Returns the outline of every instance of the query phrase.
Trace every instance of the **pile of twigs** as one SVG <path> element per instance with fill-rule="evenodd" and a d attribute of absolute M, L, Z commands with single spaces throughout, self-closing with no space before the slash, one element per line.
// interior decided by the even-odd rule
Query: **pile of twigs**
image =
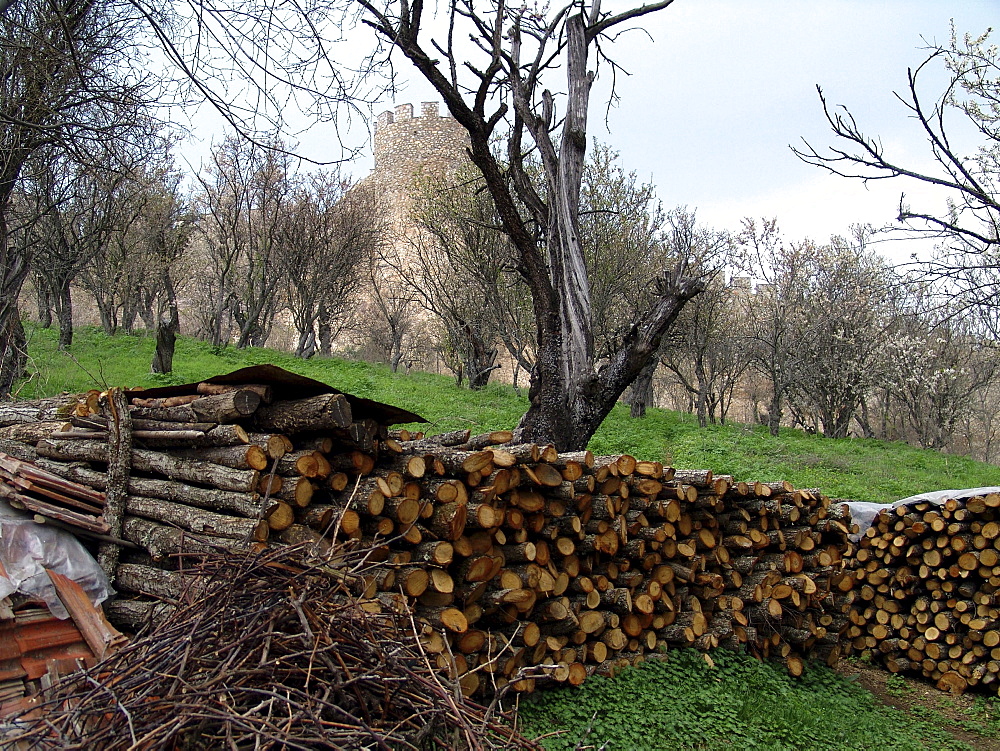
<path fill-rule="evenodd" d="M 158 626 L 89 671 L 78 673 L 54 685 L 38 708 L 17 723 L 24 731 L 5 740 L 26 742 L 32 748 L 170 749 L 183 748 L 269 749 L 362 748 L 404 749 L 530 747 L 534 746 L 500 721 L 497 700 L 489 709 L 462 698 L 461 691 L 433 669 L 414 634 L 410 617 L 368 613 L 358 607 L 344 582 L 351 578 L 351 565 L 362 567 L 364 551 L 341 558 L 336 569 L 308 564 L 301 548 L 274 548 L 255 556 L 213 555 L 199 565 L 200 580 L 205 583 Z"/>

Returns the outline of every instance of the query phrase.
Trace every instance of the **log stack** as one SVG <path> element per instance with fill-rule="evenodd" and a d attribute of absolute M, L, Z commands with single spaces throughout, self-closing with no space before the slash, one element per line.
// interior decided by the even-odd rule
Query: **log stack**
<path fill-rule="evenodd" d="M 962 499 L 948 499 L 939 505 L 923 501 L 880 511 L 850 559 L 851 578 L 840 583 L 845 612 L 851 620 L 844 641 L 845 652 L 869 652 L 891 672 L 918 674 L 936 682 L 941 689 L 959 693 L 972 686 L 1000 688 L 1000 493 Z"/>
<path fill-rule="evenodd" d="M 223 549 L 249 551 L 272 545 L 301 545 L 327 563 L 329 574 L 346 579 L 368 611 L 412 613 L 424 649 L 439 671 L 456 679 L 469 697 L 503 688 L 530 692 L 539 679 L 578 685 L 595 672 L 605 674 L 674 645 L 733 648 L 783 660 L 792 674 L 799 674 L 808 655 L 837 660 L 840 634 L 851 625 L 845 607 L 853 580 L 844 570 L 850 524 L 842 509 L 816 490 L 797 490 L 787 483 L 744 483 L 707 471 L 681 471 L 628 456 L 596 457 L 587 451 L 560 454 L 551 446 L 512 443 L 508 430 L 472 436 L 466 430 L 427 438 L 387 427 L 406 412 L 379 412 L 374 404 L 327 391 L 298 398 L 271 383 L 227 381 L 194 385 L 188 393 L 129 395 L 132 448 L 119 535 L 131 547 L 115 571 L 115 586 L 124 596 L 106 608 L 114 623 L 134 629 L 198 595 L 204 585 L 184 559 Z M 107 399 L 81 397 L 68 421 L 40 439 L 26 430 L 0 443 L 0 450 L 43 471 L 98 492 L 108 489 L 109 431 L 116 418 Z M 363 567 L 337 565 L 344 550 L 368 550 Z"/>

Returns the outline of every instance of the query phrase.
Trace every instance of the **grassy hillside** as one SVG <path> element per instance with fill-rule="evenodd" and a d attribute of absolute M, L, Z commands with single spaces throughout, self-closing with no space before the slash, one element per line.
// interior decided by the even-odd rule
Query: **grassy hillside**
<path fill-rule="evenodd" d="M 539 692 L 521 703 L 520 722 L 549 749 L 775 749 L 818 748 L 843 749 L 1000 748 L 1000 725 L 994 700 L 979 699 L 962 707 L 960 720 L 932 705 L 908 713 L 886 706 L 864 689 L 822 665 L 811 665 L 801 679 L 791 679 L 777 665 L 760 663 L 748 656 L 716 651 L 709 661 L 691 650 L 675 650 L 666 659 L 628 669 L 614 679 L 594 678 L 579 689 L 564 688 Z M 893 443 L 862 440 L 831 440 L 786 429 L 775 439 L 760 427 L 736 425 L 699 429 L 691 416 L 653 409 L 644 420 L 631 420 L 626 408 L 616 408 L 589 445 L 600 454 L 625 452 L 687 468 L 707 468 L 748 480 L 786 479 L 801 487 L 821 487 L 828 495 L 886 502 L 924 490 L 1000 484 L 1000 468 Z M 337 360 L 302 361 L 272 350 L 216 351 L 204 343 L 184 338 L 179 340 L 174 373 L 165 377 L 148 374 L 153 342 L 145 336 L 107 337 L 93 329 L 79 330 L 71 354 L 57 352 L 55 332 L 30 329 L 31 376 L 21 387 L 19 397 L 30 398 L 116 385 L 150 386 L 189 382 L 253 364 L 272 363 L 328 383 L 349 393 L 394 404 L 426 416 L 430 433 L 465 427 L 477 432 L 514 426 L 527 402 L 510 387 L 495 385 L 478 394 L 456 387 L 450 378 L 425 374 L 393 374 L 383 366 Z M 913 691 L 896 675 L 893 690 Z"/>
<path fill-rule="evenodd" d="M 885 502 L 926 490 L 1000 485 L 1000 467 L 890 442 L 854 439 L 834 440 L 785 429 L 776 439 L 760 426 L 726 425 L 699 429 L 692 415 L 654 409 L 643 420 L 631 420 L 626 406 L 616 407 L 589 445 L 597 454 L 628 453 L 685 468 L 706 468 L 744 480 L 788 480 L 802 488 L 817 487 L 834 497 Z M 55 331 L 32 328 L 29 332 L 32 374 L 19 391 L 23 399 L 118 385 L 149 386 L 188 382 L 253 364 L 272 363 L 320 380 L 354 395 L 375 399 L 413 411 L 429 419 L 428 433 L 468 427 L 475 432 L 512 427 L 526 408 L 526 399 L 507 386 L 495 384 L 478 393 L 456 387 L 451 378 L 424 373 L 394 374 L 385 366 L 334 359 L 299 360 L 284 353 L 266 349 L 214 351 L 208 344 L 187 338 L 179 339 L 174 373 L 159 377 L 148 373 L 154 341 L 142 335 L 108 337 L 95 329 L 78 330 L 71 353 L 57 351 Z"/>

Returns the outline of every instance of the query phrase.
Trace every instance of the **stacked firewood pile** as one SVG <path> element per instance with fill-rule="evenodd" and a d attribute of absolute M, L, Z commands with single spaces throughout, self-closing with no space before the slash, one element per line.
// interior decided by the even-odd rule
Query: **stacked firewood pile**
<path fill-rule="evenodd" d="M 365 551 L 365 575 L 349 577 L 351 590 L 369 612 L 414 615 L 423 648 L 437 669 L 458 681 L 467 697 L 509 688 L 529 692 L 539 679 L 578 684 L 593 673 L 607 673 L 672 645 L 744 649 L 762 657 L 778 657 L 797 675 L 810 654 L 836 661 L 840 633 L 848 626 L 843 559 L 849 527 L 843 511 L 815 490 L 796 490 L 786 483 L 738 483 L 707 471 L 681 471 L 628 457 L 594 457 L 589 451 L 559 454 L 551 447 L 512 443 L 507 430 L 471 437 L 467 431 L 428 438 L 387 430 L 387 423 L 413 420 L 416 416 L 329 392 L 290 399 L 290 390 L 229 378 L 168 396 L 131 393 L 126 409 L 132 449 L 120 520 L 100 540 L 119 539 L 127 551 L 115 571 L 115 586 L 124 596 L 106 608 L 114 623 L 137 628 L 199 598 L 205 587 L 191 560 L 220 551 L 257 551 L 280 544 L 306 545 L 334 576 L 343 576 L 342 551 Z M 37 444 L 2 442 L 0 448 L 51 474 L 99 491 L 109 490 L 110 430 L 122 431 L 112 403 L 87 396 L 75 405 L 67 422 L 43 436 L 22 429 L 17 437 Z"/>
<path fill-rule="evenodd" d="M 851 621 L 845 635 L 846 651 L 869 651 L 892 672 L 917 673 L 937 682 L 940 689 L 960 692 L 971 686 L 1000 686 L 1000 531 L 1000 493 L 966 499 L 949 499 L 939 505 L 923 501 L 880 511 L 849 562 L 853 575 L 849 581 L 841 582 L 842 596 L 850 601 L 845 610 Z"/>
<path fill-rule="evenodd" d="M 12 748 L 53 749 L 218 748 L 372 748 L 389 749 L 464 748 L 536 748 L 534 744 L 511 729 L 495 706 L 484 707 L 454 694 L 422 653 L 407 617 L 366 613 L 357 609 L 343 580 L 327 575 L 322 568 L 305 565 L 296 547 L 273 547 L 256 556 L 209 554 L 191 571 L 203 584 L 201 592 L 166 616 L 157 629 L 130 642 L 93 669 L 68 676 L 47 691 L 28 716 L 21 716 L 0 735 L 0 745 Z M 344 569 L 364 568 L 363 554 L 352 554 L 339 560 Z"/>
<path fill-rule="evenodd" d="M 352 590 L 369 612 L 413 614 L 427 655 L 471 697 L 504 688 L 530 692 L 539 678 L 577 684 L 593 673 L 607 673 L 672 645 L 733 648 L 783 660 L 795 675 L 809 654 L 836 661 L 852 580 L 842 571 L 849 524 L 841 508 L 815 490 L 796 490 L 787 483 L 742 483 L 704 471 L 680 471 L 627 456 L 595 457 L 588 451 L 559 454 L 551 447 L 512 443 L 508 430 L 473 437 L 466 431 L 427 438 L 388 430 L 388 423 L 417 420 L 416 415 L 326 390 L 310 394 L 303 378 L 291 389 L 283 372 L 263 386 L 234 374 L 169 394 L 132 392 L 121 415 L 111 401 L 87 394 L 73 406 L 67 420 L 41 428 L 17 427 L 16 441 L 0 439 L 0 449 L 47 473 L 110 495 L 112 450 L 124 434 L 131 443 L 120 517 L 101 532 L 79 525 L 79 533 L 117 542 L 125 551 L 113 574 L 122 598 L 106 606 L 111 620 L 136 629 L 197 598 L 204 587 L 191 562 L 220 550 L 252 552 L 276 545 L 305 545 L 339 577 L 344 551 L 365 551 L 365 575 L 349 577 Z M 65 509 L 50 518 L 72 525 Z"/>
<path fill-rule="evenodd" d="M 385 435 L 385 421 L 420 420 L 412 413 L 334 392 L 316 382 L 268 366 L 245 370 L 278 379 L 277 385 L 209 383 L 192 384 L 189 394 L 160 397 L 132 391 L 127 404 L 128 479 L 118 520 L 105 505 L 105 492 L 114 481 L 108 469 L 117 437 L 121 429 L 112 404 L 95 392 L 83 395 L 77 401 L 46 410 L 41 421 L 15 423 L 0 430 L 0 450 L 9 455 L 0 464 L 0 492 L 17 507 L 34 512 L 38 520 L 71 527 L 80 535 L 145 551 L 151 559 L 167 562 L 170 555 L 216 549 L 246 550 L 279 537 L 309 514 L 304 511 L 318 488 L 316 458 L 334 451 L 376 451 L 376 441 Z M 346 487 L 348 475 L 324 466 L 325 491 L 331 498 Z M 299 399 L 274 399 L 275 391 L 295 392 L 303 389 L 322 392 Z M 118 584 L 131 591 L 147 591 L 130 588 L 126 575 Z M 287 435 L 297 436 L 296 453 Z"/>

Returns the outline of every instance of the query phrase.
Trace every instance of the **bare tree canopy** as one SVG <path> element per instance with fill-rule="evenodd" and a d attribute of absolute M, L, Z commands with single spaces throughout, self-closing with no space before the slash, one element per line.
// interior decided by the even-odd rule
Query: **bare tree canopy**
<path fill-rule="evenodd" d="M 673 0 L 664 0 L 617 13 L 603 12 L 599 3 L 572 3 L 544 10 L 525 6 L 509 7 L 502 3 L 476 4 L 469 0 L 453 0 L 435 24 L 422 2 L 355 0 L 363 10 L 362 21 L 374 29 L 386 51 L 400 51 L 441 96 L 452 115 L 470 134 L 470 157 L 480 172 L 513 248 L 516 268 L 531 292 L 536 331 L 536 355 L 530 391 L 530 406 L 520 425 L 525 439 L 553 441 L 561 450 L 583 447 L 617 400 L 657 351 L 662 336 L 687 301 L 703 288 L 699 281 L 689 276 L 685 259 L 677 259 L 650 286 L 649 307 L 629 326 L 611 357 L 599 362 L 595 349 L 590 281 L 581 240 L 580 197 L 587 145 L 587 119 L 593 82 L 599 67 L 617 68 L 605 53 L 617 34 L 631 22 L 672 5 Z M 525 164 L 530 155 L 542 164 L 543 188 L 537 189 Z M 508 151 L 502 160 L 491 148 L 498 137 L 505 140 Z"/>
<path fill-rule="evenodd" d="M 347 15 L 359 12 L 351 3 L 327 4 L 276 3 L 265 0 L 246 2 L 175 3 L 168 0 L 8 0 L 0 4 L 0 304 L 0 396 L 7 394 L 25 366 L 24 338 L 17 307 L 18 294 L 30 269 L 32 246 L 9 240 L 10 203 L 27 161 L 38 149 L 63 150 L 84 165 L 95 145 L 126 141 L 134 124 L 172 107 L 207 101 L 247 139 L 260 143 L 285 122 L 284 113 L 293 108 L 319 120 L 349 124 L 351 114 L 377 99 L 392 79 L 384 60 L 376 50 L 350 68 L 330 56 L 338 40 L 336 30 L 355 26 Z"/>
<path fill-rule="evenodd" d="M 959 36 L 953 27 L 947 44 L 929 44 L 924 62 L 907 71 L 907 90 L 896 95 L 927 140 L 932 161 L 927 169 L 901 162 L 879 138 L 869 135 L 846 107 L 831 107 L 820 89 L 822 107 L 837 142 L 824 150 L 807 143 L 793 150 L 801 159 L 836 174 L 866 181 L 900 178 L 939 188 L 943 191 L 941 207 L 912 206 L 904 193 L 900 198 L 898 220 L 905 230 L 940 241 L 934 257 L 923 264 L 923 271 L 943 282 L 946 294 L 963 296 L 965 309 L 987 307 L 996 334 L 997 309 L 1000 305 L 1000 287 L 995 279 L 1000 253 L 1000 61 L 996 45 L 989 42 L 990 30 L 979 36 Z M 942 70 L 946 77 L 944 87 L 935 96 L 928 96 L 925 81 L 939 76 Z"/>
<path fill-rule="evenodd" d="M 141 22 L 132 6 L 113 2 L 98 3 L 69 0 L 23 0 L 5 5 L 0 16 L 0 395 L 6 395 L 25 365 L 24 338 L 17 308 L 18 295 L 30 267 L 31 245 L 10 241 L 10 205 L 28 160 L 40 149 L 64 150 L 83 161 L 97 143 L 129 140 L 136 121 L 145 117 L 144 109 L 152 97 L 142 49 L 137 41 Z"/>

